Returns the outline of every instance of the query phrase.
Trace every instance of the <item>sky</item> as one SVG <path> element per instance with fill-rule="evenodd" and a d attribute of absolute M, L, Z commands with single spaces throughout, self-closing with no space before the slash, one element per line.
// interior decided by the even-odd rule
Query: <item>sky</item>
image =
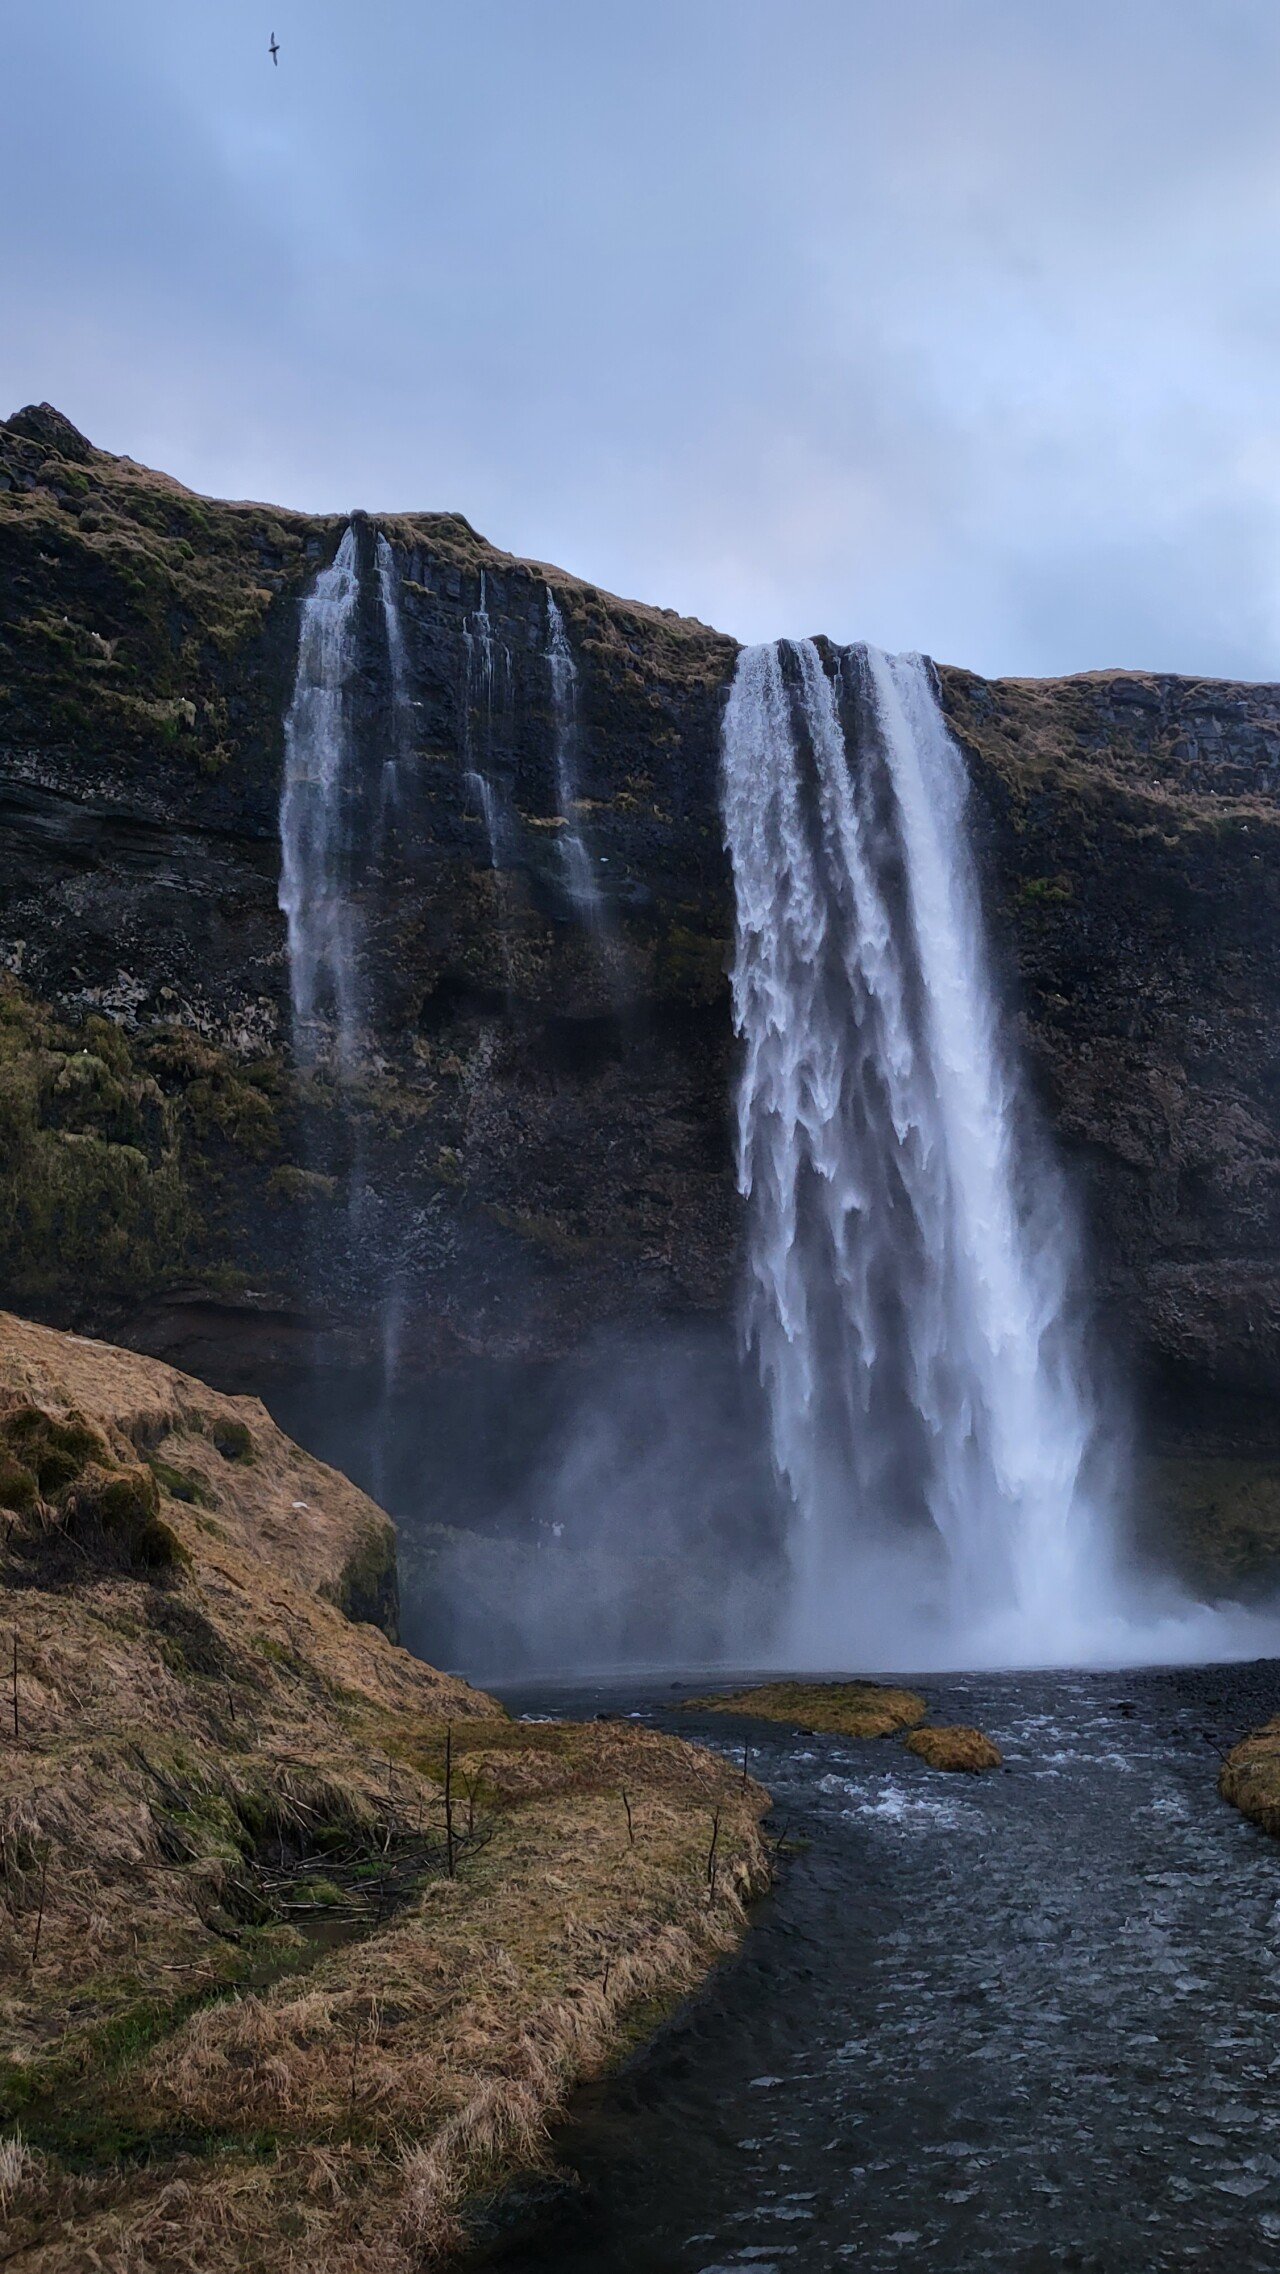
<path fill-rule="evenodd" d="M 100 445 L 165 469 L 199 490 L 320 510 L 458 510 L 495 543 L 752 639 L 823 631 L 1003 673 L 1128 666 L 1280 679 L 1280 7 L 1275 0 L 0 0 L 5 110 L 0 160 L 0 414 L 48 398 Z"/>

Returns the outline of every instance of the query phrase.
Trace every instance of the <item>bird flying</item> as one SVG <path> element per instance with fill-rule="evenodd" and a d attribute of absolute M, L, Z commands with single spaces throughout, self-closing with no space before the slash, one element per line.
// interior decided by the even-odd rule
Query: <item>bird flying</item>
<path fill-rule="evenodd" d="M 271 37 L 268 51 L 272 57 L 273 65 L 278 66 L 279 45 L 273 30 Z"/>

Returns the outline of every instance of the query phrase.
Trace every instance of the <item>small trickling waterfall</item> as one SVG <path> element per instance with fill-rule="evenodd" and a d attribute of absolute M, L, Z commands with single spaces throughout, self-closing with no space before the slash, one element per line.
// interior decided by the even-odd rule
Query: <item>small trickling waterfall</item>
<path fill-rule="evenodd" d="M 724 726 L 724 812 L 738 900 L 733 1002 L 744 1054 L 738 1097 L 738 1166 L 750 1226 L 745 1328 L 766 1392 L 776 1465 L 794 1503 L 791 1648 L 842 1663 L 852 1641 L 893 1654 L 913 1647 L 1042 1659 L 1081 1648 L 1102 1595 L 1105 1542 L 1086 1477 L 1097 1429 L 1069 1296 L 1071 1237 L 1060 1188 L 1019 1090 L 1012 1044 L 993 992 L 966 821 L 967 778 L 922 660 L 850 649 L 828 671 L 814 643 L 749 648 L 740 658 Z"/>
<path fill-rule="evenodd" d="M 578 741 L 577 668 L 560 609 L 549 587 L 546 592 L 547 652 L 553 703 L 555 777 L 558 809 L 564 825 L 560 839 L 568 895 L 585 922 L 594 929 L 600 929 L 601 901 L 590 855 L 578 820 L 577 747 Z"/>
<path fill-rule="evenodd" d="M 392 547 L 382 530 L 378 532 L 375 544 L 375 558 L 381 616 L 390 670 L 392 726 L 391 743 L 383 758 L 379 787 L 377 821 L 379 850 L 384 843 L 388 827 L 401 808 L 401 769 L 411 749 L 412 718 L 407 651 L 400 605 L 400 573 Z"/>
<path fill-rule="evenodd" d="M 500 871 L 510 853 L 511 828 L 505 795 L 493 771 L 494 710 L 511 691 L 511 656 L 505 646 L 494 639 L 487 604 L 487 578 L 484 570 L 480 571 L 478 604 L 463 624 L 465 671 L 463 694 L 464 726 L 464 762 L 467 781 L 477 796 L 485 823 L 492 869 Z"/>
<path fill-rule="evenodd" d="M 320 1053 L 320 1023 L 331 1021 L 337 1065 L 347 1067 L 356 1049 L 360 1019 L 355 911 L 350 886 L 351 849 L 347 817 L 352 786 L 351 685 L 355 667 L 355 624 L 359 587 L 355 530 L 348 525 L 331 566 L 321 572 L 303 605 L 294 691 L 286 719 L 280 823 L 282 858 L 278 903 L 286 918 L 295 1052 L 301 1063 L 312 1063 Z"/>

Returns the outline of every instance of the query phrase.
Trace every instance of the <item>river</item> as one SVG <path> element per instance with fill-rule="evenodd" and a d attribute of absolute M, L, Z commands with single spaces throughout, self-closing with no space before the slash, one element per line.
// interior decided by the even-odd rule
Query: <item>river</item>
<path fill-rule="evenodd" d="M 1018 2274 L 1125 2274 L 1205 2265 L 1239 2274 L 1275 2267 L 1280 2249 L 1280 1849 L 1217 1797 L 1214 1751 L 1280 1709 L 1280 1661 L 1244 1667 L 930 1678 L 922 1685 L 934 1720 L 975 1722 L 998 1740 L 1006 1767 L 979 1779 L 932 1772 L 896 1742 L 861 1743 L 681 1711 L 680 1684 L 506 1693 L 513 1710 L 585 1716 L 614 1709 L 742 1756 L 775 1796 L 772 1828 L 787 1833 L 778 1878 L 739 1954 L 614 2076 L 576 2096 L 554 2148 L 579 2184 L 556 2195 L 545 2222 L 504 2238 L 496 2258 L 519 2274 L 823 2274 L 829 2269 L 1016 2269 Z"/>

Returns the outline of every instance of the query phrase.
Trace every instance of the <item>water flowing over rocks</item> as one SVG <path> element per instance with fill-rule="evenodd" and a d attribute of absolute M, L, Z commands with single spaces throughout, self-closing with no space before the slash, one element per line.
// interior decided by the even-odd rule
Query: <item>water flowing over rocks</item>
<path fill-rule="evenodd" d="M 734 907 L 719 804 L 719 743 L 738 649 L 714 630 L 497 552 L 455 514 L 320 517 L 199 499 L 165 477 L 99 451 L 45 405 L 0 425 L 1 1063 L 7 1135 L 0 1259 L 6 1299 L 57 1323 L 103 1329 L 236 1388 L 294 1384 L 321 1354 L 333 1373 L 327 1418 L 340 1438 L 345 1381 L 383 1370 L 389 1258 L 400 1290 L 397 1373 L 451 1412 L 492 1469 L 469 1508 L 428 1454 L 414 1468 L 441 1518 L 465 1523 L 505 1489 L 487 1417 L 497 1408 L 530 1459 L 543 1449 L 528 1408 L 621 1333 L 632 1350 L 693 1336 L 717 1380 L 731 1377 L 741 1235 L 729 1109 L 736 1066 L 727 976 Z M 992 681 L 940 666 L 937 697 L 963 756 L 996 983 L 1011 1003 L 1030 1080 L 1077 1193 L 1109 1368 L 1165 1452 L 1219 1465 L 1194 1509 L 1235 1507 L 1242 1462 L 1275 1457 L 1280 1364 L 1279 691 L 1108 670 L 1058 682 Z M 357 865 L 348 1078 L 335 1080 L 331 955 L 312 1064 L 294 1052 L 279 828 L 302 623 L 345 546 L 354 563 L 339 842 Z M 548 644 L 558 619 L 573 669 L 572 781 L 565 796 L 563 720 Z M 587 854 L 610 953 L 575 902 L 566 824 Z M 1186 1497 L 1160 1474 L 1149 1502 L 1181 1524 Z M 350 1208 L 354 1161 L 377 1205 Z"/>

